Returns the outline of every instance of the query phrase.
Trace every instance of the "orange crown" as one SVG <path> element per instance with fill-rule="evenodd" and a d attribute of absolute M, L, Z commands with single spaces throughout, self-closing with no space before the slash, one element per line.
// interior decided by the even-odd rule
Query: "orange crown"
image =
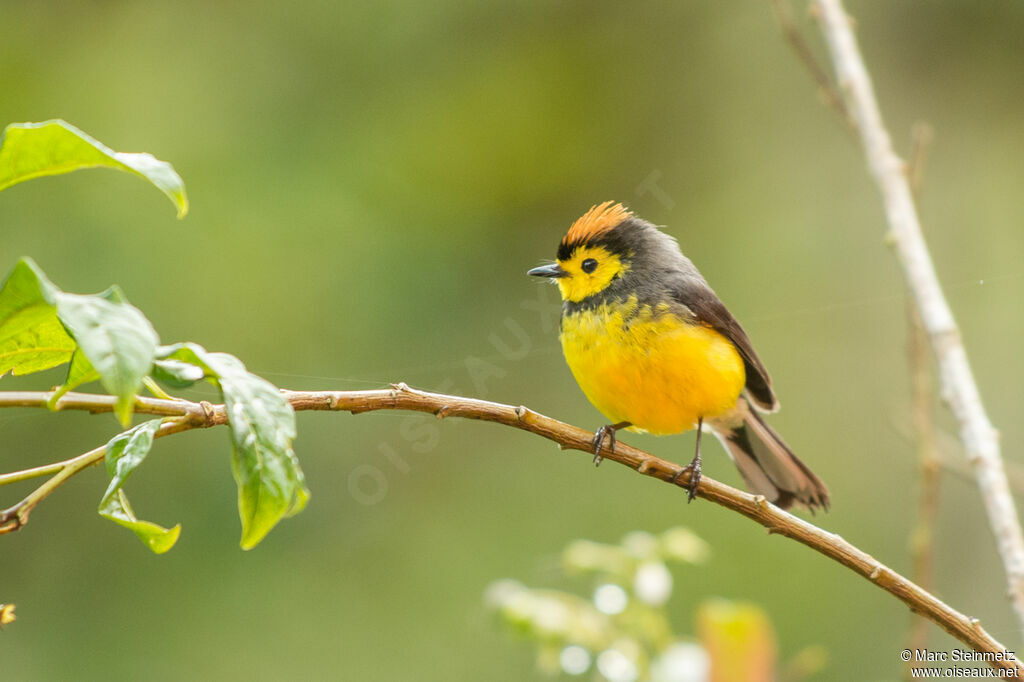
<path fill-rule="evenodd" d="M 566 245 L 581 243 L 606 233 L 628 218 L 632 217 L 632 213 L 621 204 L 609 200 L 593 207 L 581 217 L 574 222 L 561 242 Z"/>

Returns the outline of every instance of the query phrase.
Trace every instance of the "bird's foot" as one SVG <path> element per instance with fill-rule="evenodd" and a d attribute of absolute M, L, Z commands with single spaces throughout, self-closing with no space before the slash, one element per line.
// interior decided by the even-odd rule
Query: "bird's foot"
<path fill-rule="evenodd" d="M 702 477 L 702 462 L 700 456 L 696 455 L 689 465 L 680 469 L 672 479 L 672 483 L 677 484 L 682 477 L 689 472 L 689 481 L 687 485 L 688 493 L 687 492 L 688 503 L 693 501 L 696 496 L 697 490 Z"/>
<path fill-rule="evenodd" d="M 689 465 L 679 470 L 672 480 L 673 484 L 677 484 L 679 480 L 685 473 L 689 472 L 688 495 L 688 503 L 692 502 L 695 497 L 702 475 L 701 444 L 701 439 L 703 428 L 703 416 L 698 420 L 695 452 L 694 456 Z"/>
<path fill-rule="evenodd" d="M 600 427 L 595 433 L 592 441 L 594 458 L 593 460 L 595 467 L 600 465 L 604 457 L 600 454 L 603 448 L 605 440 L 607 440 L 611 452 L 614 452 L 616 441 L 616 430 L 630 426 L 630 422 L 621 422 L 616 424 L 610 424 Z"/>

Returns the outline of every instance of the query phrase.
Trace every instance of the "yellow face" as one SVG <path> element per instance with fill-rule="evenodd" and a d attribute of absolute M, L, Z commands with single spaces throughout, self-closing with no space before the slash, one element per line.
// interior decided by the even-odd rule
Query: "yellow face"
<path fill-rule="evenodd" d="M 602 291 L 618 276 L 628 270 L 628 265 L 622 262 L 618 256 L 599 246 L 580 246 L 575 249 L 567 260 L 558 260 L 558 265 L 568 274 L 556 280 L 563 299 L 572 302 L 577 302 Z"/>

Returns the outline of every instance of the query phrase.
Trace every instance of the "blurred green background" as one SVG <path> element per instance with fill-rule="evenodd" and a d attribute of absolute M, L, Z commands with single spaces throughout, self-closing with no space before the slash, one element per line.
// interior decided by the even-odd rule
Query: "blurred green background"
<path fill-rule="evenodd" d="M 556 291 L 524 273 L 553 253 L 566 226 L 593 203 L 616 198 L 673 234 L 745 326 L 773 375 L 784 409 L 771 422 L 832 488 L 833 510 L 816 521 L 905 573 L 916 502 L 915 456 L 909 438 L 906 302 L 896 262 L 883 244 L 883 213 L 858 149 L 785 45 L 767 2 L 207 2 L 145 3 L 110 1 L 3 3 L 0 30 L 0 123 L 62 117 L 120 151 L 147 151 L 173 163 L 188 185 L 193 211 L 182 223 L 158 191 L 127 174 L 96 170 L 22 184 L 0 195 L 0 271 L 30 254 L 65 291 L 92 292 L 118 282 L 166 341 L 191 340 L 236 354 L 254 371 L 289 389 L 357 389 L 398 382 L 520 404 L 589 428 L 602 424 L 564 366 L 552 324 Z M 320 679 L 519 680 L 536 678 L 532 647 L 510 637 L 481 604 L 485 586 L 502 576 L 558 588 L 557 552 L 574 537 L 616 542 L 626 531 L 688 525 L 712 545 L 711 564 L 688 574 L 672 605 L 679 632 L 692 632 L 693 607 L 709 595 L 754 601 L 772 615 L 783 658 L 812 643 L 828 649 L 828 680 L 896 680 L 911 614 L 892 597 L 798 544 L 771 535 L 739 516 L 608 463 L 595 471 L 587 457 L 504 427 L 395 414 L 302 414 L 296 446 L 314 495 L 306 512 L 281 524 L 255 551 L 241 552 L 226 432 L 193 432 L 162 441 L 127 486 L 140 516 L 184 529 L 176 549 L 160 558 L 93 511 L 106 484 L 102 470 L 87 471 L 37 508 L 27 529 L 0 540 L 0 601 L 17 603 L 19 620 L 0 635 L 3 679 Z M 849 3 L 894 142 L 906 154 L 911 123 L 923 117 L 937 129 L 920 210 L 932 251 L 1010 465 L 1019 465 L 1022 334 L 1021 52 L 1024 10 L 1020 4 L 902 1 Z M 973 481 L 953 473 L 944 477 L 936 550 L 936 592 L 1014 649 L 1021 637 L 1004 597 L 1004 578 Z M 10 409 L 0 416 L 0 469 L 8 471 L 67 457 L 100 444 L 118 429 L 112 417 Z M 679 462 L 690 458 L 694 434 L 659 439 L 629 435 L 627 441 Z M 738 476 L 715 443 L 706 458 L 706 474 L 738 485 Z M 60 372 L 2 381 L 0 388 L 46 388 L 60 381 Z M 821 43 L 800 2 L 794 11 L 817 49 Z M 933 630 L 933 648 L 949 649 L 953 641 Z M 3 507 L 22 491 L 4 489 Z"/>

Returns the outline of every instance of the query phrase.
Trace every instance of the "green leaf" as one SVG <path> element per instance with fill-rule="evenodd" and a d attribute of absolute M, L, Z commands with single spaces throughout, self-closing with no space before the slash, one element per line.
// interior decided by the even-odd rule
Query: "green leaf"
<path fill-rule="evenodd" d="M 57 403 L 62 396 L 81 385 L 99 380 L 100 376 L 79 347 L 73 353 L 64 384 L 56 388 L 47 403 L 47 407 L 52 410 L 56 409 Z"/>
<path fill-rule="evenodd" d="M 116 286 L 94 297 L 61 292 L 31 260 L 26 258 L 18 262 L 0 290 L 0 376 L 10 370 L 19 375 L 44 370 L 72 360 L 65 382 L 48 402 L 52 410 L 60 396 L 82 384 L 99 379 L 107 391 L 116 396 L 115 413 L 125 427 L 129 423 L 135 397 L 152 366 L 158 340 L 156 333 L 143 314 L 128 303 Z"/>
<path fill-rule="evenodd" d="M 59 291 L 31 259 L 25 258 L 17 263 L 0 289 L 0 377 L 10 371 L 19 376 L 40 371 L 68 362 L 76 346 L 75 342 L 67 333 L 58 319 L 54 305 L 56 296 Z"/>
<path fill-rule="evenodd" d="M 166 385 L 176 388 L 187 388 L 205 377 L 205 371 L 200 367 L 183 361 L 171 359 L 158 359 L 153 362 L 152 373 L 153 378 Z"/>
<path fill-rule="evenodd" d="M 0 139 L 0 191 L 20 182 L 33 178 L 66 173 L 85 168 L 108 167 L 132 173 L 149 181 L 169 198 L 176 206 L 178 219 L 183 218 L 188 213 L 188 202 L 183 181 L 170 164 L 159 160 L 147 153 L 128 153 L 116 152 L 67 122 L 58 119 L 37 123 L 17 123 L 8 125 Z"/>
<path fill-rule="evenodd" d="M 151 368 L 159 339 L 148 319 L 137 309 L 126 302 L 118 290 L 113 289 L 101 295 L 87 296 L 59 292 L 56 296 L 58 318 L 78 344 L 82 353 L 98 374 L 101 382 L 107 391 L 117 397 L 115 413 L 123 425 L 128 425 L 132 412 L 134 399 Z"/>
<path fill-rule="evenodd" d="M 105 463 L 108 473 L 112 479 L 103 498 L 103 502 L 107 501 L 124 483 L 130 475 L 142 462 L 151 448 L 156 434 L 163 420 L 161 417 L 143 422 L 130 429 L 115 436 L 107 443 L 105 455 Z"/>
<path fill-rule="evenodd" d="M 133 531 L 140 540 L 156 554 L 161 554 L 171 549 L 180 535 L 181 528 L 180 523 L 168 529 L 151 522 L 139 520 L 134 514 L 123 490 L 118 490 L 115 495 L 101 505 L 99 509 L 99 515 Z"/>
<path fill-rule="evenodd" d="M 163 420 L 154 419 L 139 424 L 131 429 L 117 435 L 107 443 L 105 461 L 111 481 L 102 499 L 98 510 L 100 515 L 130 529 L 154 552 L 158 554 L 168 551 L 176 542 L 180 533 L 180 524 L 170 529 L 166 529 L 154 523 L 139 520 L 135 515 L 122 488 L 126 480 L 145 458 L 152 446 L 156 434 Z"/>
<path fill-rule="evenodd" d="M 242 525 L 241 547 L 246 550 L 256 546 L 281 519 L 298 513 L 306 506 L 309 494 L 301 468 L 292 447 L 296 433 L 294 411 L 277 388 L 265 380 L 248 372 L 241 361 L 229 354 L 209 352 L 194 343 L 161 348 L 161 355 L 201 367 L 220 386 L 225 403 L 233 446 L 232 470 L 239 490 L 238 506 Z"/>

